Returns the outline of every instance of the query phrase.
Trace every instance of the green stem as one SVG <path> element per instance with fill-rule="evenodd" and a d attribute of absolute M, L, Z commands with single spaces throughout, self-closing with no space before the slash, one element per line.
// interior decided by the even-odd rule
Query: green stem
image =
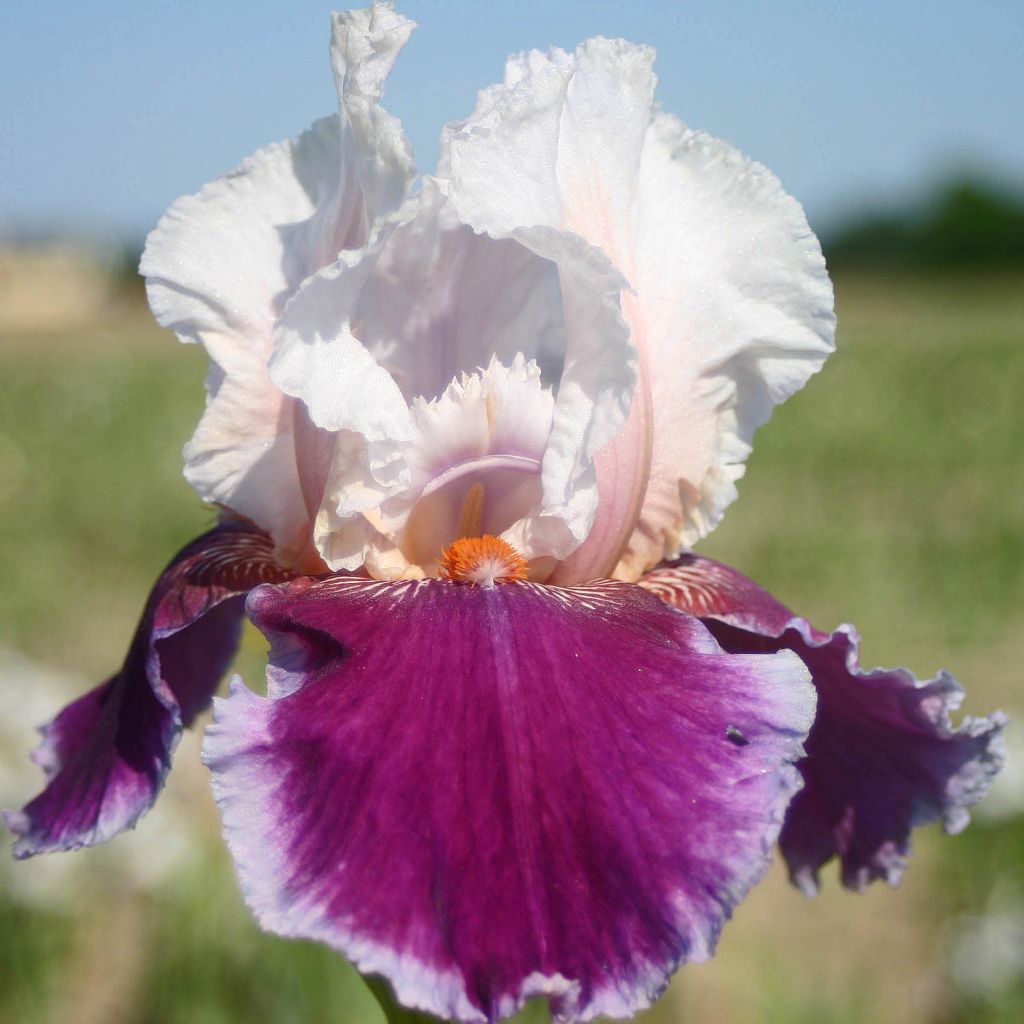
<path fill-rule="evenodd" d="M 396 999 L 389 983 L 378 975 L 368 975 L 363 978 L 377 1000 L 388 1024 L 439 1024 L 439 1018 L 423 1012 L 409 1009 L 401 1005 Z"/>

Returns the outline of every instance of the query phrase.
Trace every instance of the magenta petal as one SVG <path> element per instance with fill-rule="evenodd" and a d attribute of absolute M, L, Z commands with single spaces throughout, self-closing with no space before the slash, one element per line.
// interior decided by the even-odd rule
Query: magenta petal
<path fill-rule="evenodd" d="M 794 763 L 813 714 L 813 691 L 797 658 L 784 653 L 771 658 L 725 655 L 704 627 L 629 584 L 605 582 L 569 590 L 517 582 L 489 590 L 442 581 L 385 583 L 338 577 L 255 590 L 248 613 L 273 642 L 267 699 L 234 682 L 229 699 L 217 701 L 204 752 L 247 901 L 265 928 L 281 934 L 319 939 L 346 953 L 362 970 L 389 977 L 401 1002 L 456 1021 L 492 1021 L 510 1015 L 531 995 L 547 995 L 565 1021 L 627 1015 L 650 1003 L 679 962 L 707 958 L 730 911 L 766 869 L 787 804 L 799 783 Z"/>
<path fill-rule="evenodd" d="M 1000 734 L 1007 718 L 999 711 L 986 718 L 967 718 L 955 729 L 949 717 L 962 701 L 963 690 L 952 676 L 942 671 L 931 681 L 920 681 L 905 669 L 863 671 L 858 662 L 859 638 L 852 626 L 842 626 L 830 635 L 819 632 L 742 574 L 713 560 L 691 555 L 650 572 L 640 583 L 679 609 L 701 615 L 723 648 L 739 653 L 796 651 L 810 670 L 818 693 L 818 714 L 807 744 L 807 758 L 799 765 L 806 784 L 789 807 L 780 841 L 794 883 L 810 895 L 817 891 L 819 869 L 834 856 L 839 858 L 843 885 L 858 890 L 877 878 L 896 885 L 906 864 L 912 828 L 939 818 L 948 832 L 959 832 L 969 821 L 966 808 L 979 801 L 1005 760 Z"/>
<path fill-rule="evenodd" d="M 32 757 L 43 769 L 48 783 L 42 793 L 20 811 L 5 812 L 6 823 L 19 837 L 13 849 L 17 857 L 95 845 L 132 826 L 154 801 L 169 769 L 171 755 L 181 732 L 209 702 L 236 649 L 242 621 L 244 596 L 256 583 L 282 578 L 271 557 L 272 543 L 266 535 L 247 525 L 233 522 L 215 528 L 180 551 L 159 578 L 152 591 L 120 673 L 69 705 L 43 731 L 43 741 Z"/>

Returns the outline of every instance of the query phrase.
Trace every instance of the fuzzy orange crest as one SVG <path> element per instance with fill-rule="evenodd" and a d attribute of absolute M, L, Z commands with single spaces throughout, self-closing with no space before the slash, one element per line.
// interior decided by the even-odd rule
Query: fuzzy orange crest
<path fill-rule="evenodd" d="M 440 561 L 440 577 L 453 581 L 473 583 L 491 589 L 498 583 L 525 581 L 528 577 L 528 564 L 522 554 L 506 541 L 492 534 L 474 537 L 461 537 L 443 551 Z"/>

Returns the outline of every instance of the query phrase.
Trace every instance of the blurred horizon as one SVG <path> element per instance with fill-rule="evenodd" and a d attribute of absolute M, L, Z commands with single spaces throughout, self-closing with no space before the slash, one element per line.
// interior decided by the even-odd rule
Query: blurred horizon
<path fill-rule="evenodd" d="M 955 0 L 908 0 L 897 7 L 872 0 L 848 6 L 789 0 L 772 6 L 741 0 L 714 6 L 658 0 L 632 8 L 605 0 L 522 1 L 484 8 L 464 0 L 406 0 L 397 9 L 420 23 L 390 79 L 385 104 L 402 119 L 423 172 L 433 171 L 441 124 L 469 113 L 478 89 L 500 78 L 506 54 L 526 48 L 570 47 L 592 34 L 620 36 L 657 47 L 660 103 L 692 125 L 726 139 L 773 170 L 805 207 L 813 227 L 826 237 L 861 211 L 915 206 L 949 180 L 982 179 L 1005 191 L 1024 194 L 1024 79 L 1018 54 L 1024 49 L 1024 10 L 1006 0 L 976 6 Z M 0 92 L 14 100 L 0 124 L 0 239 L 75 237 L 91 243 L 137 246 L 171 201 L 232 168 L 261 145 L 296 134 L 336 105 L 327 49 L 331 3 L 248 4 L 244 15 L 193 0 L 144 8 L 117 0 L 99 0 L 88 7 L 12 4 L 0 12 Z"/>

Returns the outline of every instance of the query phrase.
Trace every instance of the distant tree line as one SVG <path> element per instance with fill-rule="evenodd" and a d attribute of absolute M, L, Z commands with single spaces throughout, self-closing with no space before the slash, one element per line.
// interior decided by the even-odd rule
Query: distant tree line
<path fill-rule="evenodd" d="M 852 218 L 823 239 L 824 248 L 831 267 L 981 268 L 1024 266 L 1024 199 L 1011 189 L 975 178 L 959 178 L 938 188 L 930 198 L 916 208 L 887 212 L 867 212 Z"/>

